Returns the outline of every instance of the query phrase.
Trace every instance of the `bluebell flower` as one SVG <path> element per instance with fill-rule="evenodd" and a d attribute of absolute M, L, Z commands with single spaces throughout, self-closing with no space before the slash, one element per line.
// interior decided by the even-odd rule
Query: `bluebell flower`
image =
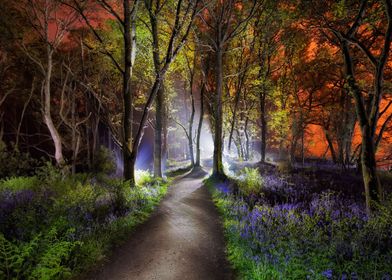
<path fill-rule="evenodd" d="M 332 279 L 333 275 L 333 273 L 332 269 L 328 269 L 322 272 L 322 276 L 326 277 L 328 279 Z"/>

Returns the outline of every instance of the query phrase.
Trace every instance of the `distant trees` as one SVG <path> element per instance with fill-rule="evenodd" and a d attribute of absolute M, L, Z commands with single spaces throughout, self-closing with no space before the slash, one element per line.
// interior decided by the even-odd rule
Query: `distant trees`
<path fill-rule="evenodd" d="M 309 5 L 311 17 L 321 29 L 327 39 L 339 47 L 342 54 L 344 65 L 344 76 L 347 88 L 354 101 L 362 138 L 361 149 L 361 166 L 364 182 L 367 208 L 370 213 L 371 201 L 380 201 L 382 197 L 382 189 L 377 174 L 376 161 L 377 130 L 380 117 L 380 106 L 384 93 L 384 77 L 387 62 L 389 58 L 392 38 L 392 2 L 388 0 L 383 1 L 382 6 L 367 0 L 337 4 L 331 3 L 321 6 L 310 1 L 311 5 L 304 0 L 304 5 Z M 372 82 L 373 86 L 367 87 L 365 93 L 359 82 L 358 73 L 359 66 L 369 66 L 373 70 L 369 72 L 371 78 L 362 79 L 367 85 Z M 330 16 L 325 14 L 333 12 Z M 384 131 L 380 129 L 379 134 Z"/>
<path fill-rule="evenodd" d="M 149 110 L 155 98 L 158 104 L 156 113 L 159 120 L 156 124 L 155 132 L 156 134 L 155 141 L 154 164 L 154 174 L 159 177 L 162 177 L 162 124 L 160 121 L 163 117 L 163 91 L 159 91 L 163 85 L 162 82 L 171 64 L 183 47 L 190 33 L 195 18 L 200 8 L 198 0 L 192 0 L 186 1 L 180 0 L 174 5 L 164 1 L 154 0 L 145 0 L 145 7 L 147 11 L 149 20 L 147 25 L 152 37 L 153 59 L 155 74 L 155 80 L 148 97 L 141 119 L 141 123 L 135 137 L 132 158 L 134 162 L 136 161 L 137 149 L 140 143 L 145 124 L 147 120 Z M 168 41 L 162 41 L 160 37 L 163 30 L 159 29 L 160 25 L 158 19 L 164 12 L 168 13 L 174 10 L 175 15 L 171 22 L 169 21 Z"/>
<path fill-rule="evenodd" d="M 206 43 L 210 46 L 215 55 L 214 65 L 216 74 L 215 79 L 215 98 L 213 108 L 213 115 L 214 127 L 213 131 L 214 139 L 213 174 L 219 177 L 224 176 L 223 165 L 223 104 L 222 100 L 223 96 L 224 80 L 223 81 L 224 69 L 224 55 L 227 50 L 228 44 L 235 37 L 246 29 L 246 26 L 254 14 L 255 10 L 262 5 L 261 1 L 250 1 L 250 3 L 231 1 L 213 1 L 206 4 L 204 0 L 205 10 L 199 15 L 202 21 L 208 31 Z"/>

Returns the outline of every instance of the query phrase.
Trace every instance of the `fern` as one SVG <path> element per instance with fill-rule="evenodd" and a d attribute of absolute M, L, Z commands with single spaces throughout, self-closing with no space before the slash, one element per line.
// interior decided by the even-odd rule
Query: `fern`
<path fill-rule="evenodd" d="M 33 269 L 31 275 L 28 279 L 40 279 L 44 280 L 55 279 L 65 279 L 71 277 L 71 269 L 66 265 L 71 255 L 73 248 L 81 243 L 64 240 L 62 238 L 58 238 L 58 236 L 65 236 L 58 232 L 57 227 L 52 227 L 42 240 L 43 245 L 44 249 L 41 253 L 38 259 L 37 265 Z M 74 231 L 74 229 L 69 229 L 65 235 L 66 236 L 70 233 Z"/>
<path fill-rule="evenodd" d="M 0 279 L 19 279 L 27 273 L 30 269 L 31 264 L 27 261 L 34 253 L 38 246 L 38 242 L 39 238 L 38 236 L 33 239 L 27 243 L 14 243 L 6 239 L 2 233 L 0 233 Z"/>

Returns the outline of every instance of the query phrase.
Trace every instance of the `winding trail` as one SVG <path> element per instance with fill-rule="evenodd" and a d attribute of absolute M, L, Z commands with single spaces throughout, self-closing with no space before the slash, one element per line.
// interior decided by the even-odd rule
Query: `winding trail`
<path fill-rule="evenodd" d="M 176 179 L 161 204 L 148 221 L 139 227 L 125 244 L 115 250 L 109 261 L 91 273 L 87 279 L 117 280 L 124 279 L 150 280 L 154 279 L 165 280 L 187 279 L 191 280 L 196 279 L 204 280 L 213 279 L 235 279 L 226 259 L 224 249 L 225 248 L 221 222 L 207 189 L 202 185 L 202 181 L 206 174 L 204 170 L 198 170 Z"/>

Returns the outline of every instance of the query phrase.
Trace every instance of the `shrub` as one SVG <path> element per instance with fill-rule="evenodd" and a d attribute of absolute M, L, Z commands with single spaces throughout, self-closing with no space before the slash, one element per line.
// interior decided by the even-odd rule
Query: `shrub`
<path fill-rule="evenodd" d="M 8 148 L 5 143 L 0 140 L 0 178 L 12 177 L 19 176 L 25 176 L 32 175 L 34 168 L 41 165 L 41 161 L 38 160 L 31 157 L 29 153 L 24 153 L 20 151 L 17 148 L 13 147 Z"/>
<path fill-rule="evenodd" d="M 12 177 L 8 179 L 1 180 L 0 183 L 0 192 L 9 191 L 14 192 L 24 190 L 35 190 L 39 187 L 39 183 L 40 183 L 37 177 L 35 176 L 31 176 L 33 177 Z"/>
<path fill-rule="evenodd" d="M 62 181 L 63 177 L 59 169 L 54 166 L 51 162 L 47 161 L 47 162 L 36 170 L 36 174 L 39 179 L 42 183 L 47 185 L 50 186 L 54 186 L 61 181 Z"/>
<path fill-rule="evenodd" d="M 258 170 L 259 169 L 245 167 L 240 173 L 240 175 L 237 181 L 238 186 L 240 191 L 243 195 L 248 196 L 252 194 L 259 194 L 261 191 L 263 184 L 263 179 L 260 174 Z"/>
<path fill-rule="evenodd" d="M 135 173 L 135 177 L 136 185 L 140 186 L 147 185 L 151 184 L 154 180 L 154 178 L 152 174 L 147 170 L 136 170 Z"/>
<path fill-rule="evenodd" d="M 94 155 L 94 160 L 92 168 L 94 173 L 113 174 L 116 170 L 116 166 L 114 156 L 112 152 L 107 148 L 101 145 Z"/>
<path fill-rule="evenodd" d="M 69 230 L 68 234 L 63 234 L 59 233 L 56 227 L 51 227 L 47 232 L 38 234 L 28 242 L 21 242 L 13 240 L 7 240 L 0 232 L 0 275 L 2 279 L 65 279 L 71 277 L 71 269 L 67 263 L 74 249 L 81 244 L 79 241 L 68 240 L 67 236 L 73 230 Z"/>

